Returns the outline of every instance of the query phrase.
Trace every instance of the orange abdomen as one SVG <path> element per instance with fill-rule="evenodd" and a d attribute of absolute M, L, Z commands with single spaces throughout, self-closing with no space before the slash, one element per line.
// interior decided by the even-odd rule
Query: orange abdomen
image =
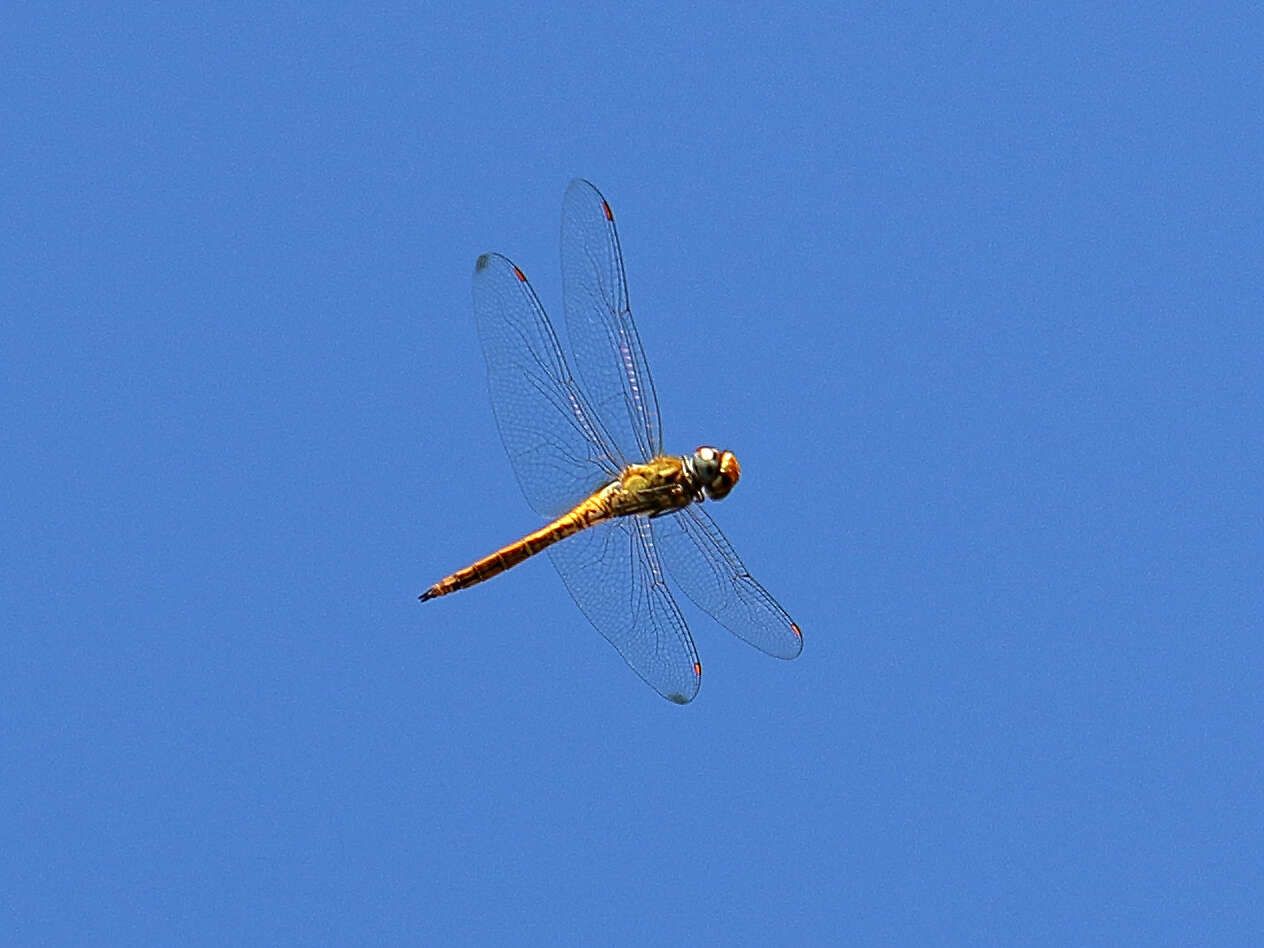
<path fill-rule="evenodd" d="M 608 487 L 588 498 L 564 515 L 536 531 L 498 550 L 437 582 L 419 597 L 423 601 L 445 595 L 492 578 L 552 545 L 610 516 L 607 498 Z"/>

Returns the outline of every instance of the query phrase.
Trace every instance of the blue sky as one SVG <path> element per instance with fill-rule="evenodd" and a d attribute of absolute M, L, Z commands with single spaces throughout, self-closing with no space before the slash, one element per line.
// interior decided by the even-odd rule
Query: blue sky
<path fill-rule="evenodd" d="M 5 133 L 0 148 L 0 466 L 10 499 L 0 510 L 2 896 L 14 943 L 658 942 L 739 943 L 1259 943 L 1261 826 L 1262 270 L 1259 10 L 1155 4 L 1138 14 L 1091 5 L 775 6 L 386 6 L 215 4 L 211 9 L 5 9 L 0 54 Z M 720 443 L 742 459 L 742 485 L 711 511 L 752 570 L 800 623 L 806 647 L 793 663 L 766 658 L 684 603 L 706 674 L 698 699 L 681 709 L 657 697 L 582 618 L 544 558 L 477 588 L 421 606 L 416 595 L 444 574 L 539 525 L 518 491 L 490 415 L 469 296 L 474 258 L 491 249 L 512 257 L 561 323 L 557 220 L 572 176 L 595 181 L 618 215 L 633 307 L 658 389 L 669 450 Z"/>

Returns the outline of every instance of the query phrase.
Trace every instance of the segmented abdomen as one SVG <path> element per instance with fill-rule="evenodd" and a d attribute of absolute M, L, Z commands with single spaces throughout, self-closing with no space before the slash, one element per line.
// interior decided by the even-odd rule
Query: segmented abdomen
<path fill-rule="evenodd" d="M 423 601 L 450 593 L 487 580 L 522 562 L 529 557 L 566 538 L 611 516 L 608 495 L 611 488 L 606 488 L 582 502 L 570 511 L 536 531 L 498 550 L 437 582 L 419 597 Z"/>

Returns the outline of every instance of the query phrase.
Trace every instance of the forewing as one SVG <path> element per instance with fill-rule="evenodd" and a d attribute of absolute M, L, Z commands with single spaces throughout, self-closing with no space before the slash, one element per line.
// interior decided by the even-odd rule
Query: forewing
<path fill-rule="evenodd" d="M 699 505 L 695 504 L 676 513 L 653 519 L 654 541 L 671 577 L 692 601 L 737 636 L 767 654 L 784 659 L 794 659 L 802 651 L 802 636 L 797 626 L 771 595 L 750 575 L 716 524 Z"/>
<path fill-rule="evenodd" d="M 659 408 L 647 363 L 631 313 L 622 256 L 613 217 L 607 202 L 591 183 L 580 179 L 572 181 L 565 195 L 561 231 L 561 255 L 567 332 L 575 367 L 589 400 L 626 460 L 640 463 L 662 452 Z"/>
<path fill-rule="evenodd" d="M 700 686 L 701 671 L 695 647 L 681 613 L 664 582 L 662 570 L 652 544 L 647 520 L 639 517 L 626 517 L 599 523 L 549 548 L 547 553 L 577 605 L 597 630 L 611 642 L 632 669 L 665 698 L 682 704 L 694 699 Z"/>
<path fill-rule="evenodd" d="M 477 259 L 473 280 L 474 313 L 487 369 L 490 398 L 497 425 L 521 489 L 532 508 L 544 517 L 556 517 L 618 474 L 619 466 L 611 440 L 602 430 L 568 370 L 551 323 L 521 270 L 501 254 L 485 254 Z"/>

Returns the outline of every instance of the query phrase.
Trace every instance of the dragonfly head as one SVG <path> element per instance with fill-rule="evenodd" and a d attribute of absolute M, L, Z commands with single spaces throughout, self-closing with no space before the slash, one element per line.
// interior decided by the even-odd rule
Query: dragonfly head
<path fill-rule="evenodd" d="M 725 498 L 740 478 L 740 467 L 736 458 L 732 452 L 708 446 L 700 446 L 694 453 L 691 460 L 693 471 L 708 498 L 716 500 Z"/>

